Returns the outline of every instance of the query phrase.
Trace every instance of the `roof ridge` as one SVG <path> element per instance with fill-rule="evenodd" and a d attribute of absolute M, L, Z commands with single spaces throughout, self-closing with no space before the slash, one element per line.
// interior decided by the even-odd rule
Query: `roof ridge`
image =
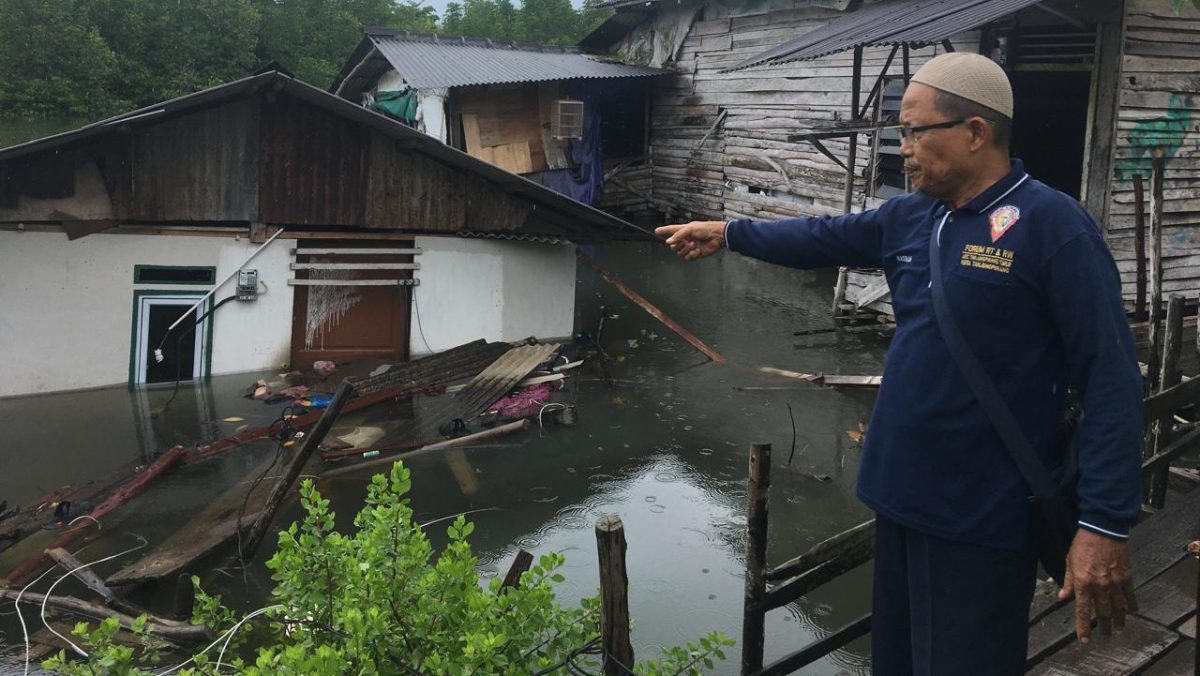
<path fill-rule="evenodd" d="M 585 53 L 576 46 L 565 46 L 536 43 L 504 42 L 482 37 L 456 36 L 437 33 L 415 33 L 410 31 L 381 27 L 364 27 L 363 31 L 365 35 L 373 39 L 388 39 L 416 43 L 476 47 L 491 49 L 540 53 L 580 54 Z"/>

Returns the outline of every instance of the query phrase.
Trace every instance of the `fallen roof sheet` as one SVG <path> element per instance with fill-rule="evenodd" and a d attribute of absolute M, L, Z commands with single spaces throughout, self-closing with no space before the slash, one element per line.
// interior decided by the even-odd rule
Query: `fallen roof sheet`
<path fill-rule="evenodd" d="M 382 29 L 365 29 L 366 37 L 410 86 L 419 89 L 491 84 L 536 82 L 575 79 L 594 79 L 644 77 L 664 74 L 663 70 L 604 61 L 571 48 L 534 45 L 497 43 L 486 39 L 456 38 L 425 34 L 414 34 Z"/>
<path fill-rule="evenodd" d="M 812 31 L 752 57 L 730 68 L 726 72 L 759 66 L 774 65 L 817 58 L 861 46 L 909 44 L 914 47 L 936 43 L 960 33 L 974 29 L 1025 8 L 1038 4 L 1041 0 L 890 0 L 849 12 Z"/>

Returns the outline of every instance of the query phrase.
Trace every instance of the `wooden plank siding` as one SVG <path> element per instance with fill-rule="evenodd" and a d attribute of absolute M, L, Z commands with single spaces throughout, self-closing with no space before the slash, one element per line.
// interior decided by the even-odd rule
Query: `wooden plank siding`
<path fill-rule="evenodd" d="M 367 147 L 371 137 L 363 127 L 349 120 L 287 96 L 278 96 L 262 105 L 258 164 L 259 194 L 259 220 L 266 223 L 323 226 L 362 226 L 365 218 L 365 194 Z"/>
<path fill-rule="evenodd" d="M 132 170 L 134 197 L 120 217 L 131 220 L 162 222 L 249 222 L 256 219 L 258 202 L 257 148 L 259 140 L 259 99 L 246 99 L 204 109 L 152 125 L 132 135 Z"/>
<path fill-rule="evenodd" d="M 675 66 L 678 74 L 658 82 L 652 108 L 653 195 L 660 208 L 677 217 L 718 219 L 742 217 L 763 218 L 841 213 L 844 192 L 845 170 L 809 144 L 789 141 L 786 136 L 850 119 L 853 61 L 851 52 L 830 55 L 817 60 L 725 73 L 721 71 L 778 44 L 821 26 L 840 13 L 820 6 L 696 22 L 680 49 Z M 890 46 L 864 49 L 862 95 L 864 101 L 889 56 Z M 871 161 L 869 135 L 859 135 L 854 206 L 873 206 L 875 202 L 866 198 L 864 176 Z M 974 31 L 954 38 L 956 49 L 976 50 L 979 36 Z M 847 139 L 830 139 L 823 144 L 844 162 L 849 146 Z M 913 71 L 942 49 L 933 47 L 912 51 Z M 902 73 L 899 58 L 889 68 L 891 76 Z M 723 112 L 726 117 L 713 129 Z"/>
<path fill-rule="evenodd" d="M 1164 178 L 1164 293 L 1180 293 L 1193 296 L 1200 292 L 1200 47 L 1200 11 L 1187 2 L 1178 16 L 1170 3 L 1153 0 L 1126 0 L 1126 24 L 1117 128 L 1108 238 L 1122 276 L 1123 294 L 1128 301 L 1134 299 L 1136 262 L 1133 254 L 1134 200 L 1132 175 L 1139 173 L 1148 177 L 1150 156 L 1159 151 L 1167 156 Z"/>

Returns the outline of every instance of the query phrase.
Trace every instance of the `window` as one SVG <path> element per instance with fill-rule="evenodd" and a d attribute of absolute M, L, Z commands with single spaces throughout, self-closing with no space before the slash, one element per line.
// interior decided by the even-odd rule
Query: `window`
<path fill-rule="evenodd" d="M 582 101 L 563 99 L 553 101 L 553 115 L 551 125 L 551 136 L 555 139 L 581 139 L 583 135 L 583 127 L 584 105 Z"/>
<path fill-rule="evenodd" d="M 196 267 L 180 266 L 145 265 L 136 265 L 134 269 L 134 284 L 205 285 L 212 285 L 215 281 L 216 268 L 211 266 L 200 266 Z"/>
<path fill-rule="evenodd" d="M 903 167 L 904 162 L 900 152 L 900 134 L 898 129 L 887 129 L 878 133 L 873 145 L 874 149 L 870 185 L 870 194 L 875 197 L 886 198 L 907 192 L 906 178 Z M 881 96 L 878 98 L 875 113 L 875 122 L 879 125 L 895 125 L 899 119 L 900 103 L 904 90 L 903 76 L 885 78 Z"/>

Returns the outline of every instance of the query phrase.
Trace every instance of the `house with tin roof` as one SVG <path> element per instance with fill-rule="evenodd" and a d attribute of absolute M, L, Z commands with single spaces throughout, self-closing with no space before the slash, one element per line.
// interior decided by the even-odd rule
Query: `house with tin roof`
<path fill-rule="evenodd" d="M 388 115 L 473 156 L 581 201 L 629 216 L 650 210 L 648 153 L 650 89 L 655 78 L 667 73 L 661 69 L 621 63 L 614 58 L 581 52 L 578 48 L 496 42 L 486 39 L 417 34 L 381 28 L 366 28 L 362 39 L 329 89 L 336 95 Z"/>
<path fill-rule="evenodd" d="M 10 361 L 0 396 L 106 386 L 169 383 L 220 374 L 312 365 L 315 360 L 345 360 L 368 356 L 398 359 L 446 349 L 478 338 L 499 341 L 572 336 L 575 318 L 576 244 L 649 237 L 629 223 L 457 149 L 394 119 L 277 72 L 269 71 L 0 151 L 0 305 L 8 310 L 0 321 L 0 350 Z"/>

